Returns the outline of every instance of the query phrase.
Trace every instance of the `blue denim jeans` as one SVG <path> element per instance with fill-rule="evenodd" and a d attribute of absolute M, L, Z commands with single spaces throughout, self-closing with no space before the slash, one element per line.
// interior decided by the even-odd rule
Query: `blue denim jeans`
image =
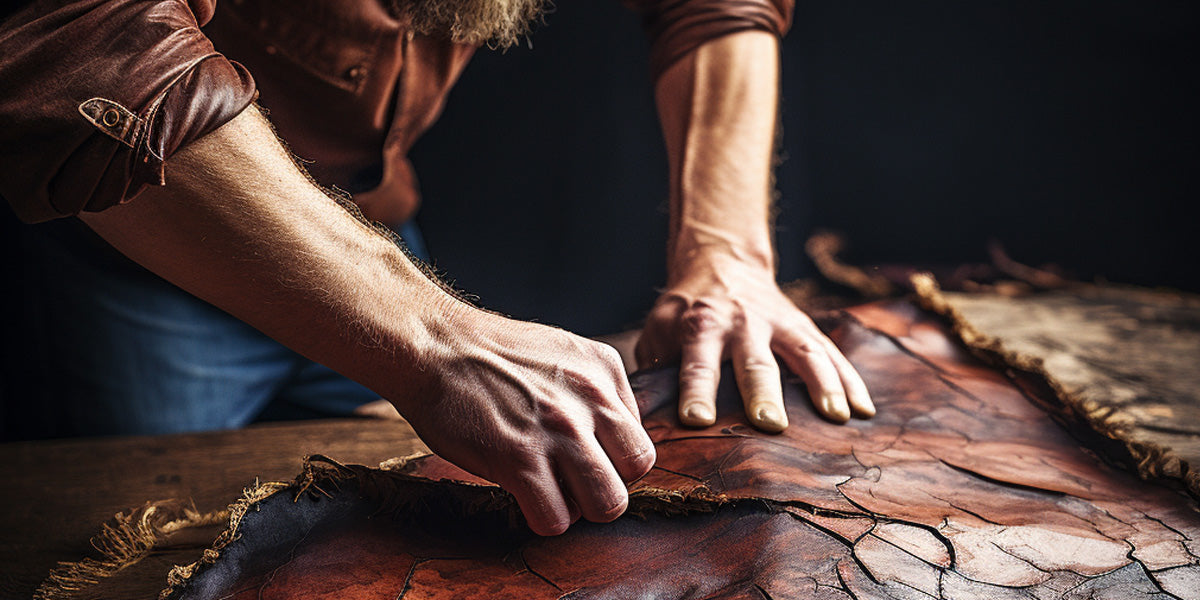
<path fill-rule="evenodd" d="M 254 421 L 348 415 L 361 405 L 379 398 L 378 394 L 296 353 L 221 310 L 193 296 L 126 259 L 75 219 L 22 228 L 18 234 L 25 276 L 21 278 L 18 320 L 5 343 L 19 345 L 7 388 L 20 390 L 5 401 L 23 403 L 18 411 L 8 410 L 8 429 L 17 431 L 17 437 L 54 437 L 72 435 L 152 434 L 236 428 Z M 417 227 L 410 223 L 398 231 L 416 256 L 427 256 Z"/>

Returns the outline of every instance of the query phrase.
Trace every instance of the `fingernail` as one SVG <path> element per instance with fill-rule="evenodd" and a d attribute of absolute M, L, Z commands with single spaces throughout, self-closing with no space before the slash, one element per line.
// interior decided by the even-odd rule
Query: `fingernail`
<path fill-rule="evenodd" d="M 868 418 L 872 417 L 876 415 L 876 408 L 874 404 L 870 399 L 866 399 L 862 408 L 863 417 Z"/>
<path fill-rule="evenodd" d="M 685 416 L 690 423 L 707 425 L 715 422 L 715 415 L 706 407 L 702 405 L 694 405 L 689 407 L 685 411 Z"/>
<path fill-rule="evenodd" d="M 843 423 L 849 420 L 850 416 L 845 396 L 840 394 L 825 394 L 822 398 L 822 404 L 823 412 L 831 419 Z"/>
<path fill-rule="evenodd" d="M 787 422 L 786 417 L 773 407 L 760 407 L 756 413 L 757 425 L 762 429 L 769 431 L 776 432 L 783 431 L 787 426 Z"/>

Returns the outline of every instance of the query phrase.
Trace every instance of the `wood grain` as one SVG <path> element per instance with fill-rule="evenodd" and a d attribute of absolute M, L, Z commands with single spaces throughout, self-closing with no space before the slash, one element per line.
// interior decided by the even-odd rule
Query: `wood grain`
<path fill-rule="evenodd" d="M 28 598 L 58 561 L 73 561 L 95 554 L 88 541 L 116 512 L 128 511 L 150 501 L 191 498 L 202 512 L 224 508 L 259 478 L 266 480 L 289 480 L 296 474 L 305 455 L 319 453 L 352 463 L 375 464 L 388 458 L 426 449 L 405 422 L 361 419 L 346 419 L 257 425 L 243 430 L 181 435 L 9 443 L 0 446 L 0 480 L 5 490 L 0 500 L 0 598 Z M 84 598 L 154 598 L 165 585 L 165 575 L 172 565 L 192 562 L 220 530 L 211 528 L 173 537 L 170 544 L 105 586 L 80 597 Z"/>

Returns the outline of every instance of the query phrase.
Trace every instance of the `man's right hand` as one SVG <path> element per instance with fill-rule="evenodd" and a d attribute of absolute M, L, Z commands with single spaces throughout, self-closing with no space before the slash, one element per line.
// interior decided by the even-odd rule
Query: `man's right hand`
<path fill-rule="evenodd" d="M 640 426 L 634 399 L 615 350 L 551 327 L 515 321 L 472 308 L 449 295 L 404 256 L 398 247 L 338 206 L 297 169 L 257 110 L 252 107 L 214 132 L 180 149 L 168 162 L 169 186 L 150 188 L 132 202 L 80 217 L 114 247 L 160 276 L 241 319 L 302 354 L 366 385 L 394 403 L 433 450 L 466 470 L 496 482 L 515 495 L 533 530 L 542 534 L 559 534 L 578 516 L 604 522 L 620 516 L 627 503 L 626 482 L 647 473 L 655 458 L 653 446 Z"/>
<path fill-rule="evenodd" d="M 581 516 L 593 522 L 609 522 L 621 515 L 629 503 L 625 483 L 646 475 L 656 459 L 654 446 L 641 426 L 637 406 L 618 353 L 609 346 L 550 327 L 508 319 L 456 303 L 445 308 L 448 330 L 437 336 L 436 349 L 421 359 L 419 383 L 395 405 L 434 452 L 464 469 L 496 483 L 514 495 L 532 530 L 541 535 L 558 535 Z"/>

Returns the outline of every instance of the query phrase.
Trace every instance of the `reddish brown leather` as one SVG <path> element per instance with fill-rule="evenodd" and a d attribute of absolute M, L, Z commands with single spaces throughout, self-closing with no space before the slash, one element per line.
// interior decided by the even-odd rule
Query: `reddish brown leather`
<path fill-rule="evenodd" d="M 564 537 L 539 539 L 500 526 L 493 520 L 469 516 L 447 530 L 447 519 L 398 521 L 371 519 L 354 507 L 313 528 L 293 555 L 286 545 L 248 557 L 239 570 L 241 577 L 229 587 L 208 588 L 202 580 L 177 597 L 188 599 L 225 598 L 232 600 L 338 599 L 350 600 L 445 599 L 579 600 L 648 598 L 676 600 L 686 598 L 763 599 L 762 591 L 777 599 L 836 598 L 829 589 L 826 596 L 812 595 L 818 582 L 836 585 L 840 563 L 854 578 L 865 579 L 846 559 L 845 546 L 785 513 L 769 513 L 749 507 L 733 507 L 720 513 L 678 519 L 654 515 L 643 520 L 627 519 L 608 525 L 581 524 Z"/>
<path fill-rule="evenodd" d="M 0 23 L 0 80 L 5 84 L 0 100 L 0 192 L 21 219 L 32 222 L 73 215 L 83 210 L 100 210 L 132 198 L 147 184 L 163 184 L 165 161 L 179 146 L 210 132 L 238 114 L 253 100 L 254 84 L 247 70 L 219 55 L 198 28 L 212 12 L 214 0 L 179 1 L 87 0 L 64 2 L 38 0 Z M 127 110 L 117 110 L 116 136 L 97 125 L 101 113 L 86 116 L 80 105 L 93 98 L 102 98 Z"/>
<path fill-rule="evenodd" d="M 785 385 L 791 428 L 777 436 L 747 428 L 735 387 L 725 384 L 719 392 L 718 424 L 703 430 L 683 429 L 676 420 L 675 371 L 638 373 L 633 382 L 660 459 L 651 474 L 632 487 L 631 514 L 607 526 L 579 522 L 559 538 L 539 538 L 508 521 L 516 514 L 497 490 L 433 457 L 411 464 L 404 475 L 358 467 L 336 469 L 341 477 L 317 484 L 323 492 L 288 490 L 248 514 L 238 538 L 214 565 L 201 570 L 177 596 L 256 598 L 958 598 L 1071 598 L 1194 597 L 1200 575 L 1200 516 L 1193 498 L 1108 466 L 1038 407 L 1053 400 L 968 356 L 938 321 L 902 301 L 856 308 L 827 323 L 831 335 L 866 379 L 880 412 L 875 419 L 836 426 L 818 419 L 799 385 Z"/>

